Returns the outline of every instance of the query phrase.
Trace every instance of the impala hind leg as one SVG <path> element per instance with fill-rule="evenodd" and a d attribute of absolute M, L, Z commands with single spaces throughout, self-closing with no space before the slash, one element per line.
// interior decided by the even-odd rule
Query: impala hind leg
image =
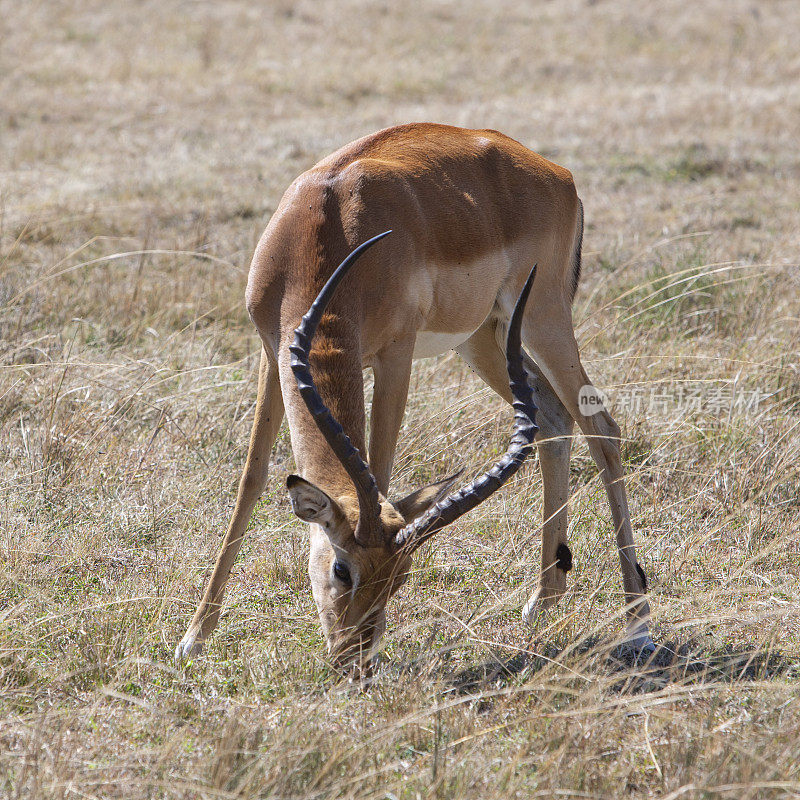
<path fill-rule="evenodd" d="M 244 534 L 254 507 L 266 484 L 270 454 L 283 418 L 284 409 L 279 380 L 277 363 L 262 349 L 259 374 L 257 399 L 246 464 L 241 477 L 234 511 L 211 577 L 202 599 L 184 637 L 176 648 L 175 658 L 179 661 L 199 652 L 204 641 L 216 626 L 220 615 L 225 588 L 234 561 L 242 545 Z"/>
<path fill-rule="evenodd" d="M 524 344 L 530 348 L 536 361 L 565 406 L 586 437 L 590 452 L 600 471 L 611 509 L 622 574 L 628 624 L 627 639 L 637 648 L 650 651 L 654 648 L 648 632 L 650 610 L 646 595 L 647 588 L 646 577 L 636 557 L 632 528 L 624 483 L 620 446 L 620 428 L 605 408 L 594 406 L 586 410 L 596 412 L 588 416 L 582 412 L 579 399 L 583 390 L 584 395 L 594 389 L 582 366 L 572 326 L 570 308 L 565 307 L 547 307 L 548 313 L 542 315 L 540 305 L 538 316 L 529 315 L 524 322 L 522 336 Z"/>
<path fill-rule="evenodd" d="M 572 436 L 574 424 L 571 416 L 532 359 L 523 352 L 523 357 L 538 410 L 536 421 L 539 428 L 536 438 L 543 489 L 543 509 L 541 569 L 537 588 L 524 607 L 523 618 L 530 625 L 566 591 L 566 575 L 572 565 L 572 555 L 567 542 L 567 505 L 569 490 L 569 466 Z M 497 330 L 495 320 L 490 320 L 457 350 L 477 374 L 507 402 L 511 400 L 505 356 L 499 342 L 505 334 L 504 330 Z"/>

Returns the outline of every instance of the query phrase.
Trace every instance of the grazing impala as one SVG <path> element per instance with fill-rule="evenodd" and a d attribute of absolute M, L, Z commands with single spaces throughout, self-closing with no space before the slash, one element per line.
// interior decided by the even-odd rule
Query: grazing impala
<path fill-rule="evenodd" d="M 332 661 L 341 666 L 368 664 L 385 626 L 385 604 L 407 576 L 412 552 L 431 535 L 487 497 L 520 465 L 535 429 L 543 484 L 543 536 L 539 585 L 522 612 L 529 621 L 563 595 L 573 559 L 566 540 L 570 445 L 574 421 L 578 422 L 604 480 L 615 527 L 627 607 L 628 638 L 637 649 L 652 650 L 645 576 L 637 562 L 621 467 L 618 426 L 602 406 L 592 416 L 581 414 L 578 395 L 590 385 L 580 361 L 572 326 L 571 303 L 579 278 L 584 213 L 570 173 L 495 131 L 462 129 L 436 124 L 410 124 L 384 130 L 345 146 L 299 177 L 286 192 L 257 247 L 249 273 L 246 306 L 263 342 L 257 400 L 248 454 L 231 522 L 205 594 L 175 655 L 179 659 L 195 654 L 218 622 L 225 586 L 255 503 L 265 486 L 270 453 L 285 411 L 298 473 L 286 481 L 294 512 L 310 525 L 309 577 Z M 448 495 L 455 476 L 423 488 L 396 502 L 387 500 L 392 463 L 407 397 L 412 359 L 443 353 L 453 348 L 499 395 L 517 407 L 516 432 L 508 453 L 495 468 L 460 491 Z M 375 370 L 367 467 L 362 369 Z M 534 412 L 519 360 L 523 360 L 538 411 Z M 530 356 L 519 349 L 519 334 Z"/>

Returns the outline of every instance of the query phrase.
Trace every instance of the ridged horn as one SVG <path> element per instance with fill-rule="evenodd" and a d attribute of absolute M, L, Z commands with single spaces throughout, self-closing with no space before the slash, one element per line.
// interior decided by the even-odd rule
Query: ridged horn
<path fill-rule="evenodd" d="M 375 545 L 379 540 L 381 530 L 379 492 L 373 475 L 358 450 L 323 401 L 316 388 L 310 371 L 309 358 L 312 341 L 320 320 L 337 287 L 352 266 L 367 249 L 389 234 L 391 229 L 374 237 L 363 243 L 350 253 L 333 273 L 312 304 L 294 333 L 294 342 L 289 348 L 291 355 L 290 363 L 300 394 L 317 426 L 334 453 L 342 464 L 355 487 L 359 505 L 359 518 L 355 532 L 355 539 L 364 546 Z"/>
<path fill-rule="evenodd" d="M 522 359 L 520 334 L 523 314 L 536 272 L 535 264 L 515 305 L 508 331 L 506 346 L 506 358 L 514 411 L 514 432 L 505 455 L 489 470 L 469 484 L 449 495 L 433 506 L 423 515 L 400 530 L 394 538 L 395 549 L 405 548 L 410 554 L 434 534 L 480 504 L 505 483 L 521 466 L 531 451 L 535 434 L 538 429 L 535 423 L 536 408 Z"/>

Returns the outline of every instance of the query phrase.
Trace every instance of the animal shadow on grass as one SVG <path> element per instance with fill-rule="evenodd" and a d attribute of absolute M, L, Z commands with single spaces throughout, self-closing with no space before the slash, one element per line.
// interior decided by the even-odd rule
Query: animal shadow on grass
<path fill-rule="evenodd" d="M 644 655 L 627 646 L 604 641 L 598 636 L 577 641 L 562 650 L 552 645 L 541 651 L 531 650 L 521 651 L 511 657 L 493 656 L 480 663 L 450 674 L 445 679 L 454 694 L 469 694 L 498 688 L 531 679 L 548 664 L 561 662 L 571 671 L 605 673 L 611 680 L 611 687 L 621 692 L 640 693 L 660 690 L 670 684 L 679 685 L 711 683 L 729 683 L 797 676 L 800 672 L 800 663 L 773 649 L 737 649 L 730 645 L 715 647 L 701 644 L 695 639 L 684 641 L 664 641 L 652 654 Z"/>

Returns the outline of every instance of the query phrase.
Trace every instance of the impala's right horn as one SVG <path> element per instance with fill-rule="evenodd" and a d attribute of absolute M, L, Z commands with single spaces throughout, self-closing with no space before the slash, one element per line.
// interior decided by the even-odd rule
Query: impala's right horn
<path fill-rule="evenodd" d="M 506 347 L 506 360 L 515 413 L 514 422 L 514 432 L 507 452 L 491 469 L 466 486 L 447 496 L 412 523 L 401 529 L 394 538 L 395 549 L 406 549 L 410 554 L 434 534 L 481 503 L 504 484 L 522 465 L 526 457 L 530 454 L 535 434 L 538 429 L 535 423 L 536 408 L 522 359 L 520 332 L 524 310 L 537 271 L 535 264 L 515 305 L 508 331 Z"/>
<path fill-rule="evenodd" d="M 320 431 L 348 474 L 354 485 L 359 503 L 359 517 L 355 532 L 356 541 L 365 546 L 373 546 L 382 542 L 379 494 L 374 477 L 358 450 L 323 401 L 315 385 L 310 371 L 309 358 L 312 341 L 320 320 L 337 287 L 352 266 L 367 249 L 389 234 L 389 230 L 366 241 L 350 253 L 333 273 L 303 318 L 299 327 L 295 330 L 294 343 L 288 347 L 292 356 L 290 363 L 300 394 Z"/>

